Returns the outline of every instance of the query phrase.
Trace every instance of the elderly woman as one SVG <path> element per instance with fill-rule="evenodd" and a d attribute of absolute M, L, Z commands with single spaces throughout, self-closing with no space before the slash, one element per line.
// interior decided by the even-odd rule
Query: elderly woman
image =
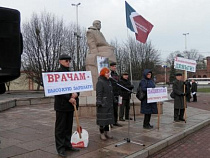
<path fill-rule="evenodd" d="M 155 103 L 147 103 L 147 97 L 145 97 L 141 102 L 141 113 L 145 115 L 144 116 L 143 128 L 148 129 L 150 129 L 154 127 L 150 124 L 151 114 L 157 114 L 158 110 L 157 112 L 157 105 L 156 101 Z M 155 84 L 153 80 L 152 79 L 152 71 L 148 69 L 145 69 L 143 75 L 143 79 L 141 81 L 141 87 L 143 92 L 146 93 L 147 93 L 147 88 L 155 88 Z"/>
<path fill-rule="evenodd" d="M 110 139 L 114 138 L 113 137 L 109 135 L 109 126 L 110 124 L 114 124 L 113 105 L 113 92 L 111 83 L 109 79 L 110 74 L 110 70 L 109 69 L 105 67 L 106 68 L 102 68 L 100 72 L 100 76 L 98 77 L 98 81 L 96 85 L 96 99 L 97 115 L 97 119 L 96 121 L 100 128 L 100 138 L 103 140 Z"/>

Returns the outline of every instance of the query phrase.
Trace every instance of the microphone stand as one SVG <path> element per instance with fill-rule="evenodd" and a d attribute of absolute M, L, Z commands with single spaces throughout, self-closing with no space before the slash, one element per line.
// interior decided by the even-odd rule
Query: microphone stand
<path fill-rule="evenodd" d="M 132 141 L 131 139 L 130 141 L 130 113 L 128 117 L 129 118 L 128 121 L 128 129 L 127 138 L 124 138 L 124 141 L 119 143 L 114 146 L 117 147 L 126 143 L 131 143 L 144 146 L 146 145 L 144 144 Z M 135 93 L 125 87 L 118 83 L 117 84 L 117 80 L 114 80 L 116 79 L 109 77 L 114 81 L 115 81 L 118 86 L 124 89 L 133 94 L 135 94 Z M 133 109 L 136 109 L 134 107 L 134 99 L 133 102 Z M 135 110 L 134 111 L 134 122 L 135 120 Z"/>

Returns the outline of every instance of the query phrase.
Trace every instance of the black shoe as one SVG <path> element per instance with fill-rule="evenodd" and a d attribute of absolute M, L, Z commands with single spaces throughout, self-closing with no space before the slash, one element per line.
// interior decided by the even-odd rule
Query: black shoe
<path fill-rule="evenodd" d="M 116 123 L 112 125 L 116 126 L 121 127 L 123 126 L 118 123 Z"/>
<path fill-rule="evenodd" d="M 142 127 L 145 129 L 151 129 L 154 128 L 149 125 L 145 126 Z"/>
<path fill-rule="evenodd" d="M 66 147 L 66 150 L 69 151 L 80 151 L 80 149 L 71 147 Z"/>
<path fill-rule="evenodd" d="M 174 122 L 180 122 L 180 120 L 176 120 L 178 119 L 174 120 Z"/>
<path fill-rule="evenodd" d="M 119 119 L 119 121 L 125 121 L 125 119 L 121 119 L 123 118 Z"/>
<path fill-rule="evenodd" d="M 58 155 L 62 157 L 66 157 L 67 156 L 65 151 L 60 151 L 59 150 Z"/>
<path fill-rule="evenodd" d="M 185 121 L 186 120 L 182 118 L 178 119 L 181 121 Z"/>
<path fill-rule="evenodd" d="M 127 117 L 126 120 L 129 120 Z M 133 120 L 131 117 L 130 120 Z"/>
<path fill-rule="evenodd" d="M 149 124 L 149 125 L 152 129 L 153 127 L 154 126 Z"/>

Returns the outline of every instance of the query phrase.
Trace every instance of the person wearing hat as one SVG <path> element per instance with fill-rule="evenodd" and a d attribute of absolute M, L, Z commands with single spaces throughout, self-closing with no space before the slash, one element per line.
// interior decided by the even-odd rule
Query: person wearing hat
<path fill-rule="evenodd" d="M 125 118 L 126 120 L 131 119 L 133 119 L 129 117 L 130 103 L 131 93 L 125 89 L 121 87 L 120 90 L 120 95 L 122 98 L 122 105 L 120 106 L 119 119 L 121 121 L 125 121 L 124 118 L 124 112 L 125 114 Z M 119 84 L 126 88 L 130 90 L 132 90 L 134 87 L 131 83 L 129 79 L 129 74 L 127 72 L 123 72 L 125 73 L 122 73 L 122 75 L 120 79 Z"/>
<path fill-rule="evenodd" d="M 71 93 L 69 94 L 56 95 L 55 98 L 54 105 L 54 109 L 56 112 L 55 132 L 55 141 L 56 149 L 59 155 L 63 157 L 67 156 L 66 155 L 66 150 L 73 151 L 79 151 L 79 149 L 73 148 L 70 142 L 71 142 L 72 129 L 73 125 L 74 108 L 73 104 L 76 104 L 78 109 L 79 98 L 78 100 L 78 97 L 79 93 Z M 71 57 L 66 54 L 62 54 L 61 56 L 60 54 L 59 60 L 60 66 L 57 72 L 68 72 L 71 60 Z"/>
<path fill-rule="evenodd" d="M 114 109 L 114 119 L 115 121 L 113 125 L 116 126 L 120 127 L 123 126 L 118 123 L 118 100 L 120 88 L 117 84 L 119 82 L 119 78 L 120 78 L 116 71 L 117 67 L 116 66 L 116 62 L 112 62 L 110 63 L 111 77 L 111 81 L 113 89 L 114 97 L 113 107 Z"/>
<path fill-rule="evenodd" d="M 113 97 L 114 99 L 112 85 L 109 79 L 110 74 L 110 70 L 108 68 L 104 67 L 105 68 L 102 68 L 100 72 L 100 76 L 98 77 L 98 81 L 96 85 L 96 105 L 97 109 L 95 110 L 97 111 L 96 118 L 97 125 L 99 125 L 100 136 L 101 140 L 113 139 L 112 138 L 114 137 L 109 134 L 109 125 L 114 124 L 113 105 Z"/>
<path fill-rule="evenodd" d="M 185 121 L 183 117 L 184 117 L 184 95 L 185 97 L 184 88 L 184 82 L 182 80 L 182 73 L 179 73 L 179 72 L 174 75 L 176 75 L 176 79 L 173 84 L 173 87 L 172 87 L 174 94 L 174 122 Z"/>

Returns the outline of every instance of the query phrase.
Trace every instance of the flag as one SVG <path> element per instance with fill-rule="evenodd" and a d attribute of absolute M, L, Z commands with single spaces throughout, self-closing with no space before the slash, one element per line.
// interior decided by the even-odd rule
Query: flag
<path fill-rule="evenodd" d="M 151 31 L 153 27 L 153 26 L 150 22 L 145 19 L 140 15 L 125 1 L 126 15 L 126 19 L 127 27 L 133 32 L 135 32 L 136 38 L 136 40 L 141 41 L 139 42 L 145 43 L 147 39 L 149 34 Z"/>

